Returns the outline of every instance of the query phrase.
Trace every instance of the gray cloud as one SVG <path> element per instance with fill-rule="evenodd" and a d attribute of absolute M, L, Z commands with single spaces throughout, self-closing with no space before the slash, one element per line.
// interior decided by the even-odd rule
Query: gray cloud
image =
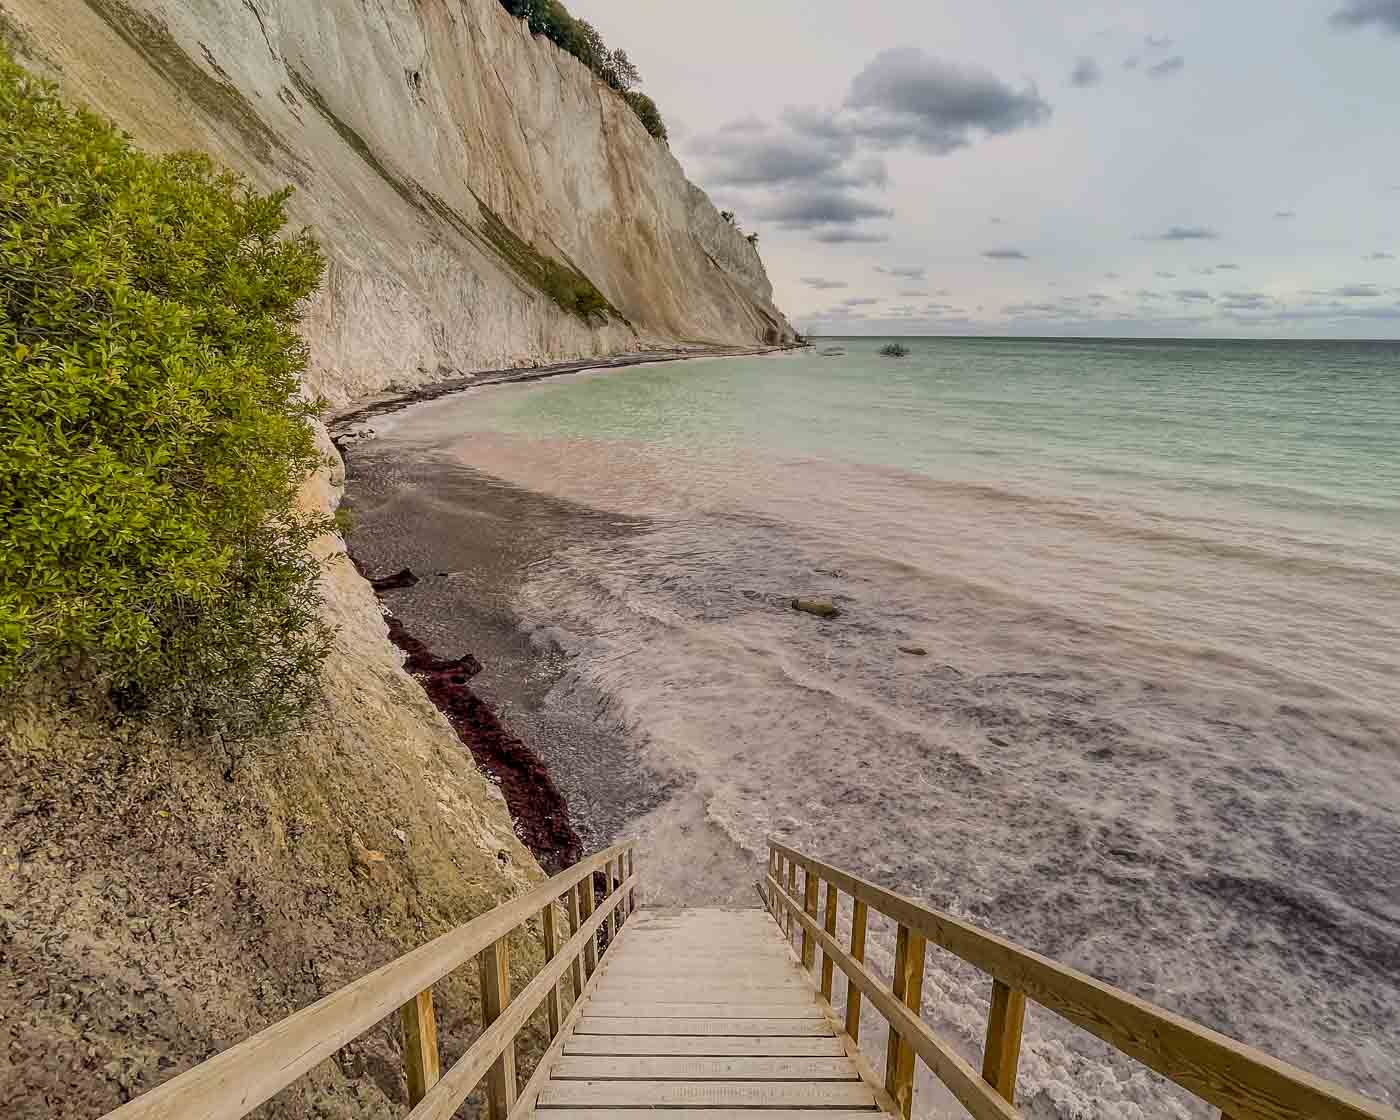
<path fill-rule="evenodd" d="M 824 227 L 852 225 L 867 219 L 893 217 L 893 210 L 858 198 L 838 189 L 797 190 L 778 196 L 755 211 L 757 218 L 776 222 L 783 229 L 815 229 Z"/>
<path fill-rule="evenodd" d="M 840 289 L 848 287 L 848 283 L 844 281 L 832 280 L 820 277 L 802 277 L 801 282 L 817 290 L 829 290 Z"/>
<path fill-rule="evenodd" d="M 1174 226 L 1170 227 L 1163 233 L 1148 239 L 1152 240 L 1167 241 L 1215 240 L 1220 238 L 1219 233 L 1209 228 L 1196 226 Z"/>
<path fill-rule="evenodd" d="M 1343 7 L 1330 16 L 1333 26 L 1350 29 L 1375 25 L 1391 33 L 1400 34 L 1400 0 L 1347 0 Z"/>
<path fill-rule="evenodd" d="M 1059 315 L 1062 310 L 1057 304 L 1035 303 L 1021 303 L 1003 306 L 1002 314 L 1017 316 L 1036 315 Z"/>
<path fill-rule="evenodd" d="M 1216 271 L 1235 271 L 1239 270 L 1240 265 L 1233 263 L 1222 263 L 1215 266 Z"/>
<path fill-rule="evenodd" d="M 1156 300 L 1162 298 L 1161 293 L 1151 290 L 1143 289 L 1139 289 L 1134 293 L 1137 298 L 1145 300 Z"/>
<path fill-rule="evenodd" d="M 875 305 L 882 301 L 876 297 L 854 297 L 841 301 L 840 307 L 854 307 Z"/>
<path fill-rule="evenodd" d="M 1185 64 L 1184 56 L 1175 55 L 1147 67 L 1146 72 L 1152 78 L 1162 78 L 1170 76 L 1182 70 Z"/>
<path fill-rule="evenodd" d="M 1382 251 L 1377 251 L 1367 255 L 1364 259 L 1368 261 L 1387 261 L 1395 259 L 1394 255 L 1388 252 Z"/>
<path fill-rule="evenodd" d="M 1140 60 L 1137 56 L 1130 56 L 1123 61 L 1123 68 L 1129 70 L 1134 70 L 1138 68 Z"/>
<path fill-rule="evenodd" d="M 1382 295 L 1383 291 L 1372 284 L 1353 284 L 1333 289 L 1329 294 L 1346 299 L 1357 298 L 1374 298 Z"/>
<path fill-rule="evenodd" d="M 843 111 L 825 120 L 807 115 L 807 127 L 811 135 L 846 134 L 886 148 L 910 144 L 934 154 L 946 154 L 970 144 L 976 134 L 1001 135 L 1042 124 L 1049 120 L 1052 110 L 1032 84 L 1019 91 L 984 69 L 939 60 L 914 47 L 899 47 L 880 52 L 853 80 Z"/>
<path fill-rule="evenodd" d="M 854 145 L 847 139 L 817 137 L 748 118 L 733 122 L 716 133 L 699 136 L 690 142 L 689 149 L 702 159 L 706 180 L 714 185 L 740 187 L 772 187 L 798 183 L 835 188 L 882 187 L 888 184 L 888 173 L 882 159 L 854 160 Z"/>
<path fill-rule="evenodd" d="M 926 266 L 898 266 L 888 267 L 876 265 L 873 270 L 879 273 L 906 279 L 922 279 L 927 271 Z"/>
<path fill-rule="evenodd" d="M 1263 293 L 1247 291 L 1225 291 L 1218 305 L 1227 310 L 1269 310 L 1275 305 L 1275 301 L 1269 296 Z"/>
<path fill-rule="evenodd" d="M 871 244 L 887 242 L 891 237 L 887 234 L 855 229 L 838 228 L 823 229 L 812 236 L 815 241 L 825 244 L 844 244 L 848 243 Z"/>
<path fill-rule="evenodd" d="M 1164 50 L 1169 48 L 1173 42 L 1170 37 L 1149 35 L 1145 36 L 1144 42 L 1149 49 L 1156 50 Z"/>
<path fill-rule="evenodd" d="M 1082 56 L 1077 61 L 1070 75 L 1070 83 L 1076 87 L 1085 88 L 1098 84 L 1102 78 L 1102 73 L 1098 64 L 1092 57 Z"/>
<path fill-rule="evenodd" d="M 1291 219 L 1296 217 L 1296 212 L 1292 210 L 1276 210 L 1273 216 L 1277 219 Z"/>
<path fill-rule="evenodd" d="M 1158 271 L 1154 273 L 1156 277 L 1164 279 L 1176 279 L 1176 274 L 1169 271 Z"/>
<path fill-rule="evenodd" d="M 1192 302 L 1209 301 L 1213 298 L 1209 292 L 1203 289 L 1194 288 L 1192 289 L 1178 289 L 1173 293 L 1179 300 Z"/>
<path fill-rule="evenodd" d="M 1017 248 L 996 248 L 984 251 L 981 255 L 985 258 L 995 260 L 1013 260 L 1022 261 L 1029 260 L 1029 256 Z"/>
<path fill-rule="evenodd" d="M 926 290 L 918 289 L 902 289 L 898 291 L 898 295 L 902 297 L 917 297 L 926 296 L 929 294 Z"/>
<path fill-rule="evenodd" d="M 686 147 L 699 159 L 701 179 L 713 187 L 773 192 L 753 210 L 758 217 L 778 222 L 781 228 L 805 230 L 822 243 L 883 242 L 889 236 L 854 227 L 867 220 L 892 217 L 894 212 L 853 194 L 862 189 L 888 186 L 888 167 L 872 150 L 911 146 L 940 155 L 968 145 L 978 135 L 999 135 L 1045 122 L 1052 111 L 1032 85 L 1018 91 L 986 71 L 938 60 L 913 47 L 881 51 L 852 81 L 843 104 L 834 110 L 790 108 L 773 124 L 751 116 L 737 120 L 715 133 L 694 137 Z M 795 198 L 786 193 L 800 186 Z"/>

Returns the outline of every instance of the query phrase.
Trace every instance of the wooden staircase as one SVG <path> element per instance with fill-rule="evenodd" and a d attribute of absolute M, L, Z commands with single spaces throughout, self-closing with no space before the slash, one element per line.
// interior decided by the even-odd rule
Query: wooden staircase
<path fill-rule="evenodd" d="M 605 1120 L 631 1109 L 694 1110 L 706 1120 L 723 1120 L 763 1110 L 754 1120 L 778 1120 L 773 1110 L 801 1110 L 802 1120 L 824 1120 L 875 1115 L 878 1095 L 838 1036 L 839 1027 L 823 1010 L 815 988 L 772 919 L 762 910 L 695 909 L 643 911 L 629 922 L 603 968 L 601 979 L 536 1102 L 539 1120 Z"/>
<path fill-rule="evenodd" d="M 600 852 L 521 896 L 443 935 L 109 1113 L 108 1120 L 240 1120 L 388 1016 L 400 1020 L 408 1120 L 441 1120 L 472 1115 L 471 1095 L 481 1087 L 492 1120 L 636 1120 L 642 1111 L 663 1109 L 674 1120 L 909 1120 L 916 1065 L 923 1062 L 975 1120 L 1017 1120 L 1017 1073 L 1026 1008 L 1033 1003 L 1092 1034 L 1218 1109 L 1223 1120 L 1400 1120 L 1400 1113 L 985 931 L 772 840 L 760 893 L 766 910 L 637 910 L 639 879 L 631 842 Z M 990 1000 L 979 1069 L 922 1019 L 924 967 L 930 944 L 950 952 L 988 975 Z M 446 1070 L 440 1069 L 433 984 L 474 960 L 480 981 L 483 1028 L 471 1046 Z M 883 977 L 865 963 L 870 913 L 881 914 L 895 929 L 892 975 Z M 543 1008 L 551 1042 L 523 1084 L 517 1065 L 518 1035 Z M 538 937 L 545 964 L 513 993 L 509 945 Z M 879 1074 L 859 1046 L 863 1008 L 878 1014 L 888 1028 Z"/>

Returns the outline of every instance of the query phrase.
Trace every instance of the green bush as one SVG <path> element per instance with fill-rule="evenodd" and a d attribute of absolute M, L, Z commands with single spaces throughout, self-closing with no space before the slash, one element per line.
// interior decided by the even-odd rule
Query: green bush
<path fill-rule="evenodd" d="M 173 718 L 187 731 L 237 740 L 286 727 L 314 697 L 330 634 L 318 618 L 317 565 L 306 548 L 329 520 L 299 514 L 295 492 L 319 460 L 308 423 L 318 409 L 298 394 L 306 352 L 295 331 L 299 305 L 320 283 L 322 256 L 309 234 L 282 239 L 287 191 L 263 197 L 201 155 L 153 157 L 134 149 L 116 127 L 89 113 L 66 109 L 54 91 L 0 55 L 0 687 L 60 661 L 110 687 L 123 704 Z"/>
<path fill-rule="evenodd" d="M 663 141 L 668 141 L 668 134 L 663 120 L 654 100 L 640 91 L 633 90 L 623 94 L 624 98 L 649 133 L 654 137 Z"/>

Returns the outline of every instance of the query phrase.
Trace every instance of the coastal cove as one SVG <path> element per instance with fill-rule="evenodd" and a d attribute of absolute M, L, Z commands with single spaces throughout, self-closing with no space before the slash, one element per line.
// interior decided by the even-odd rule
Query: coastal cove
<path fill-rule="evenodd" d="M 1384 1041 L 1391 1034 L 1400 937 L 1389 868 L 1400 855 L 1400 745 L 1387 712 L 1400 584 L 1400 492 L 1383 434 L 1398 418 L 1393 345 L 907 340 L 911 356 L 888 361 L 872 339 L 839 341 L 839 357 L 815 351 L 578 373 L 539 383 L 466 390 L 373 419 L 374 437 L 346 443 L 355 558 L 373 576 L 411 567 L 421 582 L 383 595 L 387 607 L 439 657 L 474 653 L 486 667 L 471 683 L 549 769 L 586 851 L 633 834 L 682 855 L 648 873 L 647 898 L 747 904 L 764 831 L 773 827 L 878 881 L 918 883 L 926 899 L 1233 1035 L 1266 1039 L 1274 1053 L 1385 1099 L 1400 1081 Z M 1031 1020 L 1023 1077 L 1028 1116 L 1197 1116 L 1195 1105 L 1050 1021 Z M 932 964 L 925 1015 L 975 1054 L 983 994 L 958 967 Z M 791 610 L 794 596 L 830 598 L 843 613 L 829 622 Z M 1221 438 L 1224 415 L 1246 416 L 1233 440 Z M 870 861 L 871 852 L 900 853 L 898 866 Z"/>

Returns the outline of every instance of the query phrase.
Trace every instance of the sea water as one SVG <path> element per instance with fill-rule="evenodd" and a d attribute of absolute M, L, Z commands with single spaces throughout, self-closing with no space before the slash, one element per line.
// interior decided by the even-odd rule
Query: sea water
<path fill-rule="evenodd" d="M 651 840 L 643 870 L 653 899 L 757 903 L 751 889 L 769 834 L 1392 1104 L 1400 1093 L 1400 344 L 905 339 L 907 358 L 880 356 L 881 339 L 822 340 L 820 348 L 783 355 L 649 366 L 469 392 L 382 419 L 381 437 L 628 521 L 629 531 L 558 542 L 531 570 L 515 605 L 521 621 L 568 658 L 558 702 L 585 687 L 670 793 L 630 829 Z M 1030 1013 L 1018 1097 L 1032 1117 L 1194 1116 L 1212 1114 L 1043 1010 Z M 985 1023 L 988 980 L 940 951 L 930 953 L 923 1014 L 975 1064 Z M 828 598 L 842 613 L 827 621 L 790 609 L 793 597 Z M 958 1107 L 924 1084 L 922 1111 L 958 1116 Z"/>

